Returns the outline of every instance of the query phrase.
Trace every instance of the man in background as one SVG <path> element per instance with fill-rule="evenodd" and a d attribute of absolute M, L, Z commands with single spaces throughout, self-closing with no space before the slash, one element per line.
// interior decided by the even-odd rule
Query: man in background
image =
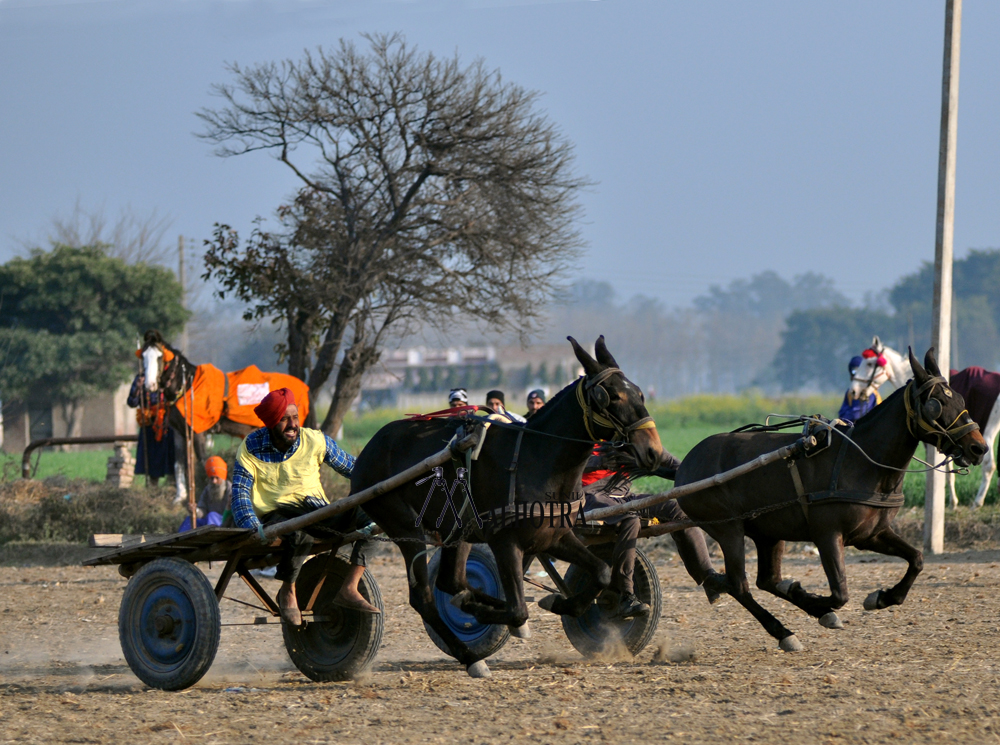
<path fill-rule="evenodd" d="M 503 391 L 495 389 L 486 393 L 486 405 L 493 413 L 503 415 L 507 417 L 512 421 L 518 424 L 522 424 L 526 423 L 526 419 L 512 412 L 507 411 L 505 407 L 505 397 Z"/>
<path fill-rule="evenodd" d="M 528 393 L 527 400 L 527 412 L 524 418 L 529 419 L 537 413 L 544 405 L 546 401 L 544 391 L 541 389 L 534 389 Z"/>

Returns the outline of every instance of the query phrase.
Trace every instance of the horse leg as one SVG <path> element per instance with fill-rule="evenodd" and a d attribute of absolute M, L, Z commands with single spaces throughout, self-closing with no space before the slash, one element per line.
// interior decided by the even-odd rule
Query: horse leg
<path fill-rule="evenodd" d="M 858 548 L 905 559 L 909 565 L 902 579 L 893 587 L 887 590 L 880 589 L 873 592 L 865 599 L 863 606 L 866 610 L 875 610 L 903 603 L 913 583 L 923 568 L 923 557 L 922 552 L 910 545 L 890 528 L 885 530 L 865 540 L 853 544 Z"/>
<path fill-rule="evenodd" d="M 500 608 L 486 602 L 481 602 L 471 593 L 459 597 L 459 606 L 463 611 L 472 615 L 480 622 L 486 624 L 504 624 L 516 630 L 524 626 L 528 619 L 528 609 L 524 599 L 523 580 L 523 553 L 514 536 L 495 538 L 489 544 L 496 560 L 506 599 Z M 527 637 L 526 629 L 523 637 Z"/>
<path fill-rule="evenodd" d="M 987 446 L 987 451 L 983 459 L 981 467 L 982 481 L 973 503 L 973 507 L 977 508 L 983 505 L 992 477 L 996 471 L 995 448 L 994 444 L 1000 429 L 1000 398 L 994 407 L 987 424 L 983 437 Z"/>
<path fill-rule="evenodd" d="M 556 614 L 578 617 L 584 613 L 602 590 L 610 586 L 611 570 L 604 561 L 590 552 L 574 533 L 567 532 L 547 549 L 546 553 L 553 558 L 569 562 L 578 566 L 589 574 L 590 580 L 581 592 L 568 598 L 558 594 L 549 595 L 539 600 L 539 606 Z"/>
<path fill-rule="evenodd" d="M 489 668 L 484 661 L 476 659 L 472 652 L 451 630 L 438 613 L 428 575 L 426 557 L 423 546 L 418 543 L 402 542 L 397 544 L 403 557 L 407 570 L 409 585 L 409 601 L 411 606 L 438 635 L 448 647 L 449 653 L 465 666 L 470 676 L 477 678 L 490 676 Z"/>
<path fill-rule="evenodd" d="M 770 539 L 770 538 L 759 537 L 753 539 L 757 549 L 758 557 L 758 569 L 756 583 L 757 588 L 784 599 L 785 595 L 778 589 L 785 582 L 791 582 L 782 578 L 782 560 L 785 545 L 784 541 Z"/>
<path fill-rule="evenodd" d="M 771 592 L 777 596 L 788 601 L 819 620 L 822 626 L 833 629 L 840 629 L 844 626 L 834 611 L 844 606 L 848 600 L 848 593 L 844 560 L 844 547 L 842 534 L 838 532 L 829 532 L 818 537 L 816 543 L 831 592 L 828 597 L 806 591 L 799 582 L 787 579 L 779 581 Z"/>
<path fill-rule="evenodd" d="M 780 648 L 784 651 L 801 651 L 802 646 L 793 633 L 756 601 L 751 594 L 748 580 L 745 571 L 745 558 L 744 535 L 742 525 L 707 531 L 718 542 L 723 552 L 725 564 L 726 591 L 754 616 L 754 617 L 771 636 L 779 641 Z"/>
<path fill-rule="evenodd" d="M 947 474 L 948 498 L 948 507 L 951 509 L 956 509 L 958 505 L 958 501 L 956 489 L 956 474 L 953 472 Z"/>
<path fill-rule="evenodd" d="M 504 608 L 506 604 L 504 600 L 492 596 L 469 585 L 467 579 L 466 566 L 473 544 L 463 541 L 456 547 L 445 547 L 441 549 L 441 560 L 435 586 L 444 593 L 454 596 L 451 602 L 459 604 L 470 598 L 495 608 Z"/>

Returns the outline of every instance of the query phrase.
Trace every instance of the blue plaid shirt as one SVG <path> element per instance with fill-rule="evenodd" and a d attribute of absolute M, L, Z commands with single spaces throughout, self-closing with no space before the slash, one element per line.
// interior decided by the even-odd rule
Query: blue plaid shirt
<path fill-rule="evenodd" d="M 252 490 L 254 478 L 237 460 L 233 470 L 231 507 L 234 521 L 238 527 L 256 530 L 260 522 L 252 506 Z M 301 437 L 296 440 L 289 450 L 282 452 L 273 445 L 268 429 L 262 428 L 253 431 L 244 439 L 248 453 L 264 462 L 273 463 L 285 461 L 297 451 L 301 441 Z M 331 437 L 324 435 L 326 443 L 324 462 L 345 477 L 350 477 L 354 464 L 354 457 L 342 450 Z"/>

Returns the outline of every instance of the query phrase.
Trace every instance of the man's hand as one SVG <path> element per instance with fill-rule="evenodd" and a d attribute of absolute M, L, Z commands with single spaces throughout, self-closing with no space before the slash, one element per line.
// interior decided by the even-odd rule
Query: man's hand
<path fill-rule="evenodd" d="M 259 521 L 256 526 L 257 536 L 259 541 L 263 546 L 267 546 L 272 543 L 272 539 L 267 537 L 264 532 L 264 527 Z"/>
<path fill-rule="evenodd" d="M 661 464 L 651 475 L 670 480 L 675 480 L 677 470 L 682 462 L 671 454 L 664 450 L 664 458 L 661 462 Z"/>

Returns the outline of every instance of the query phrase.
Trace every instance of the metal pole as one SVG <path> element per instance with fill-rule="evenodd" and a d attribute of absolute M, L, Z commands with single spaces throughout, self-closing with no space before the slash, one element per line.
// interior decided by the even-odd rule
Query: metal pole
<path fill-rule="evenodd" d="M 961 22 L 961 0 L 946 0 L 938 186 L 932 326 L 932 341 L 943 376 L 949 378 L 951 343 L 952 289 L 954 213 Z M 944 547 L 945 474 L 930 470 L 926 481 L 924 544 L 926 551 L 932 554 L 943 553 Z M 929 462 L 937 462 L 936 448 L 927 446 L 927 458 Z"/>

